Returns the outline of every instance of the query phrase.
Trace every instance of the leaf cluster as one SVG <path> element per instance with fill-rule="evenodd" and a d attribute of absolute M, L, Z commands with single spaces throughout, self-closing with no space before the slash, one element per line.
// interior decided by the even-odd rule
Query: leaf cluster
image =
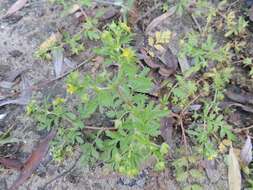
<path fill-rule="evenodd" d="M 155 169 L 160 170 L 165 168 L 164 156 L 168 153 L 168 145 L 164 143 L 160 145 L 153 140 L 160 134 L 160 119 L 168 115 L 168 110 L 161 107 L 154 102 L 150 101 L 145 93 L 149 92 L 153 85 L 151 79 L 147 77 L 148 69 L 146 68 L 141 69 L 138 65 L 135 52 L 130 45 L 133 36 L 129 28 L 125 23 L 120 22 L 110 24 L 107 29 L 100 34 L 101 46 L 94 50 L 97 55 L 103 57 L 104 61 L 100 66 L 100 70 L 95 76 L 87 74 L 83 76 L 78 72 L 73 73 L 66 79 L 67 91 L 70 97 L 75 97 L 78 103 L 71 110 L 65 100 L 57 98 L 50 104 L 42 106 L 31 104 L 28 108 L 29 112 L 35 117 L 41 127 L 48 129 L 55 127 L 58 129 L 58 138 L 53 142 L 56 152 L 56 157 L 61 157 L 61 153 L 68 150 L 75 145 L 80 144 L 83 154 L 81 159 L 83 163 L 102 161 L 115 170 L 131 176 L 138 174 L 140 166 L 144 161 L 153 157 L 156 159 Z M 111 126 L 97 126 L 95 131 L 86 134 L 86 131 L 90 126 L 85 125 L 85 121 L 91 118 L 96 113 L 103 115 L 114 124 Z M 71 125 L 64 127 L 64 123 Z"/>

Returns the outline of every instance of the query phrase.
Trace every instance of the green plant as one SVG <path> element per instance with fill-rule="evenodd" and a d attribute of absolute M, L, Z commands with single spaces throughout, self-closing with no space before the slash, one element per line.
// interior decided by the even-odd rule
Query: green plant
<path fill-rule="evenodd" d="M 194 190 L 203 189 L 200 185 L 195 182 L 194 181 L 194 180 L 198 180 L 204 178 L 204 174 L 203 171 L 199 171 L 199 170 L 194 168 L 197 161 L 198 163 L 199 159 L 197 156 L 193 155 L 191 156 L 183 156 L 177 159 L 174 160 L 172 164 L 173 165 L 175 170 L 176 180 L 181 183 L 187 182 L 188 181 L 192 181 L 190 184 L 184 187 L 183 186 L 183 190 Z"/>
<path fill-rule="evenodd" d="M 182 15 L 184 13 L 188 6 L 190 2 L 189 0 L 180 0 L 176 5 L 176 12 L 180 15 Z"/>
<path fill-rule="evenodd" d="M 226 123 L 221 111 L 218 107 L 218 102 L 224 98 L 224 90 L 226 85 L 229 81 L 232 74 L 233 68 L 228 65 L 231 58 L 230 48 L 231 49 L 230 43 L 224 46 L 219 46 L 215 41 L 214 37 L 210 34 L 200 34 L 195 32 L 187 35 L 186 41 L 181 41 L 181 49 L 180 56 L 188 58 L 193 63 L 189 69 L 183 73 L 183 76 L 176 76 L 177 82 L 171 89 L 172 101 L 173 103 L 182 109 L 192 104 L 192 99 L 194 102 L 196 97 L 203 97 L 213 95 L 213 101 L 203 101 L 203 108 L 195 112 L 193 116 L 194 122 L 191 128 L 187 130 L 188 134 L 193 138 L 190 139 L 196 139 L 195 144 L 200 147 L 202 155 L 203 155 L 209 159 L 213 159 L 218 155 L 217 146 L 220 140 L 226 138 L 233 141 L 235 137 L 231 131 L 231 127 Z M 199 89 L 204 89 L 200 91 Z"/>
<path fill-rule="evenodd" d="M 235 136 L 232 132 L 231 129 L 232 127 L 224 120 L 223 116 L 220 112 L 220 108 L 218 106 L 216 102 L 216 100 L 214 100 L 214 101 L 210 103 L 208 102 L 204 102 L 204 108 L 202 113 L 201 114 L 195 113 L 194 118 L 197 122 L 196 123 L 192 128 L 188 130 L 188 133 L 196 139 L 197 145 L 198 143 L 201 147 L 203 155 L 209 159 L 210 160 L 214 159 L 218 154 L 218 150 L 217 145 L 220 140 L 218 139 L 223 139 L 225 138 L 231 141 L 235 140 Z M 219 133 L 219 136 L 215 135 Z"/>
<path fill-rule="evenodd" d="M 224 47 L 219 47 L 217 43 L 215 41 L 212 35 L 210 34 L 206 37 L 202 37 L 200 34 L 193 32 L 189 34 L 188 34 L 186 39 L 185 41 L 181 41 L 181 47 L 180 56 L 184 57 L 185 56 L 189 57 L 193 59 L 193 64 L 190 70 L 184 75 L 188 76 L 199 71 L 199 70 L 204 68 L 208 66 L 211 62 L 216 63 L 214 64 L 227 62 L 230 58 L 230 54 L 229 52 L 230 46 L 228 45 L 222 46 Z"/>
<path fill-rule="evenodd" d="M 100 37 L 100 32 L 97 28 L 98 22 L 97 18 L 88 18 L 90 17 L 86 18 L 85 23 L 83 25 L 83 33 L 84 37 L 90 40 L 98 40 Z"/>
<path fill-rule="evenodd" d="M 95 77 L 88 75 L 82 76 L 77 72 L 72 73 L 67 80 L 67 91 L 71 97 L 75 97 L 77 104 L 70 108 L 64 99 L 57 98 L 50 104 L 44 104 L 44 106 L 39 106 L 33 103 L 28 106 L 28 111 L 38 121 L 40 128 L 44 128 L 48 129 L 55 127 L 59 130 L 56 138 L 53 142 L 56 158 L 62 158 L 63 152 L 68 150 L 76 144 L 80 145 L 84 153 L 81 159 L 84 163 L 94 162 L 100 160 L 115 170 L 128 175 L 136 175 L 142 163 L 151 157 L 156 158 L 157 162 L 154 169 L 161 170 L 165 168 L 164 156 L 168 153 L 168 145 L 164 143 L 160 145 L 155 143 L 154 140 L 160 133 L 160 119 L 168 114 L 168 110 L 149 100 L 145 93 L 149 92 L 153 85 L 150 78 L 146 77 L 148 70 L 147 68 L 140 69 L 137 63 L 135 52 L 129 45 L 132 39 L 132 35 L 128 26 L 124 23 L 111 23 L 107 30 L 103 31 L 100 36 L 102 45 L 95 50 L 96 54 L 104 57 L 104 62 L 101 66 L 101 69 Z M 101 127 L 87 126 L 83 123 L 94 115 L 95 112 L 105 116 L 115 124 L 109 128 L 105 126 Z M 112 64 L 117 66 L 116 72 L 111 72 L 109 68 Z M 94 130 L 90 133 L 86 133 L 86 130 Z M 67 124 L 71 126 L 63 127 Z"/>
<path fill-rule="evenodd" d="M 235 12 L 231 11 L 232 12 L 229 12 L 226 16 L 225 20 L 227 29 L 227 32 L 225 33 L 225 37 L 228 37 L 232 35 L 236 35 L 234 36 L 240 35 L 244 33 L 245 33 L 246 27 L 248 26 L 248 22 L 246 21 L 245 20 L 241 15 L 237 21 L 236 17 Z"/>
<path fill-rule="evenodd" d="M 84 49 L 84 45 L 81 40 L 82 38 L 82 37 L 81 33 L 78 33 L 74 35 L 70 35 L 69 33 L 65 32 L 63 34 L 63 44 L 66 44 L 70 49 L 71 53 L 76 55 L 83 51 Z"/>
<path fill-rule="evenodd" d="M 251 77 L 253 77 L 253 66 L 252 59 L 248 57 L 244 59 L 243 62 L 244 65 L 250 68 L 249 75 Z"/>

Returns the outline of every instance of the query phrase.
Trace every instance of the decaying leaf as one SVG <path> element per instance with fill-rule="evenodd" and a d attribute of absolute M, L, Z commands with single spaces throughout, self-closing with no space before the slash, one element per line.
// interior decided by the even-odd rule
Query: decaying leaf
<path fill-rule="evenodd" d="M 7 100 L 9 99 L 1 101 L 0 102 L 0 107 L 10 104 L 25 105 L 27 105 L 29 102 L 32 96 L 32 92 L 31 85 L 28 79 L 23 75 L 21 77 L 22 81 L 21 82 L 21 93 L 19 97 L 15 99 Z"/>
<path fill-rule="evenodd" d="M 49 149 L 49 142 L 54 138 L 56 134 L 56 130 L 52 130 L 38 145 L 36 149 L 32 152 L 30 156 L 27 160 L 23 166 L 20 174 L 18 178 L 11 186 L 8 190 L 15 190 L 25 182 L 33 173 L 37 168 L 48 151 Z"/>
<path fill-rule="evenodd" d="M 179 56 L 178 59 L 179 64 L 182 72 L 183 73 L 189 69 L 190 69 L 190 65 L 186 57 L 185 56 L 181 57 L 183 56 Z"/>
<path fill-rule="evenodd" d="M 141 50 L 140 49 L 141 53 L 143 59 L 147 65 L 151 68 L 158 68 L 161 66 L 158 64 L 154 63 L 154 61 L 150 58 L 146 52 L 146 50 L 142 49 Z"/>
<path fill-rule="evenodd" d="M 252 144 L 251 139 L 248 135 L 247 138 L 243 147 L 240 154 L 240 158 L 243 164 L 246 166 L 252 161 Z"/>
<path fill-rule="evenodd" d="M 29 0 L 17 0 L 8 10 L 6 14 L 5 13 L 4 17 L 8 17 L 12 15 L 24 7 L 28 1 Z"/>
<path fill-rule="evenodd" d="M 12 89 L 11 88 L 17 83 L 15 82 L 14 82 L 19 76 L 28 70 L 27 68 L 22 68 L 20 69 L 16 69 L 18 70 L 11 71 L 5 74 L 4 79 L 3 81 L 0 81 L 0 88 Z"/>
<path fill-rule="evenodd" d="M 145 31 L 146 34 L 148 34 L 157 26 L 162 22 L 167 19 L 167 18 L 171 16 L 175 13 L 176 9 L 176 7 L 174 6 L 172 7 L 168 10 L 169 11 L 156 18 L 148 25 Z"/>
<path fill-rule="evenodd" d="M 241 175 L 239 163 L 237 157 L 234 152 L 233 147 L 231 146 L 229 151 L 228 162 L 228 174 L 229 190 L 241 190 Z"/>
<path fill-rule="evenodd" d="M 29 70 L 29 68 L 22 68 L 8 72 L 5 76 L 5 81 L 12 82 L 17 79 L 17 77 L 21 76 L 23 73 Z"/>
<path fill-rule="evenodd" d="M 227 90 L 225 93 L 226 96 L 230 99 L 236 102 L 243 104 L 252 104 L 253 106 L 253 100 L 252 95 L 248 94 L 249 93 L 245 94 L 247 93 L 243 94 L 239 94 L 234 92 L 230 90 Z"/>
<path fill-rule="evenodd" d="M 63 49 L 59 48 L 54 48 L 56 49 L 52 50 L 53 59 L 53 63 L 54 67 L 55 76 L 58 77 L 62 74 L 63 70 L 64 57 L 63 56 Z"/>
<path fill-rule="evenodd" d="M 162 62 L 168 70 L 172 70 L 174 73 L 178 67 L 178 62 L 177 58 L 168 47 L 165 52 L 160 56 L 157 57 L 162 61 Z"/>
<path fill-rule="evenodd" d="M 21 169 L 23 165 L 20 161 L 16 159 L 6 158 L 1 158 L 0 156 L 0 164 L 4 166 L 5 168 L 12 169 L 21 170 Z"/>
<path fill-rule="evenodd" d="M 178 67 L 178 62 L 176 57 L 171 51 L 168 47 L 165 52 L 160 56 L 157 56 L 157 58 L 163 63 L 161 64 L 155 63 L 147 54 L 145 50 L 143 49 L 141 49 L 142 57 L 147 65 L 152 68 L 157 69 L 158 67 L 159 71 L 158 69 L 159 74 L 165 77 L 169 77 L 171 74 L 175 73 L 175 72 Z"/>
<path fill-rule="evenodd" d="M 220 102 L 220 107 L 222 108 L 237 107 L 238 107 L 247 112 L 252 113 L 253 113 L 253 108 L 249 106 L 244 105 L 239 103 L 231 102 L 222 102 L 221 104 Z"/>

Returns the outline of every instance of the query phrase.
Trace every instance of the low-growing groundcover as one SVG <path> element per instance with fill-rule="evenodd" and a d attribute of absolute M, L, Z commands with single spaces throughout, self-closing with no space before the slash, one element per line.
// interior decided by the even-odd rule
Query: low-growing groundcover
<path fill-rule="evenodd" d="M 48 130 L 57 129 L 57 134 L 51 145 L 51 151 L 55 160 L 60 162 L 66 157 L 72 154 L 77 146 L 81 148 L 82 154 L 80 161 L 85 165 L 91 165 L 101 162 L 108 167 L 117 172 L 128 176 L 135 176 L 139 174 L 145 162 L 156 160 L 150 167 L 159 172 L 172 167 L 174 177 L 183 189 L 203 189 L 202 185 L 198 180 L 204 177 L 204 171 L 198 167 L 202 161 L 223 160 L 229 165 L 229 187 L 234 186 L 236 190 L 241 184 L 232 184 L 230 180 L 239 180 L 231 177 L 231 170 L 238 174 L 241 168 L 245 175 L 245 187 L 253 188 L 251 179 L 253 167 L 248 164 L 232 164 L 239 161 L 243 163 L 245 155 L 235 156 L 232 146 L 237 146 L 241 137 L 246 138 L 245 134 L 238 134 L 232 124 L 227 121 L 228 115 L 232 114 L 234 110 L 230 108 L 225 109 L 220 105 L 224 102 L 226 88 L 229 84 L 238 65 L 245 68 L 248 72 L 249 78 L 252 74 L 252 55 L 245 50 L 247 37 L 250 33 L 247 28 L 249 23 L 240 11 L 235 12 L 233 5 L 238 5 L 225 1 L 214 3 L 204 0 L 193 2 L 186 0 L 178 0 L 173 3 L 165 1 L 161 3 L 162 11 L 169 11 L 170 7 L 174 8 L 176 16 L 183 17 L 190 16 L 195 29 L 191 30 L 183 35 L 179 41 L 180 52 L 175 56 L 180 59 L 186 58 L 189 62 L 186 70 L 179 61 L 180 70 L 175 71 L 167 77 L 160 73 L 162 93 L 151 94 L 157 85 L 155 75 L 151 75 L 155 68 L 150 68 L 148 63 L 143 62 L 139 59 L 140 49 L 134 46 L 133 40 L 136 34 L 132 23 L 127 20 L 137 3 L 133 1 L 121 2 L 103 2 L 105 6 L 116 6 L 123 11 L 120 19 L 110 22 L 101 28 L 99 24 L 99 13 L 92 18 L 86 15 L 82 30 L 73 35 L 64 32 L 62 40 L 45 49 L 38 51 L 36 55 L 42 58 L 50 58 L 50 53 L 58 49 L 63 51 L 67 48 L 71 55 L 78 55 L 87 50 L 84 41 L 90 41 L 95 42 L 97 46 L 93 49 L 93 55 L 99 66 L 95 73 L 84 73 L 80 71 L 75 71 L 68 75 L 65 81 L 67 96 L 56 97 L 53 101 L 38 102 L 32 101 L 27 108 L 27 112 L 37 123 L 38 128 Z M 170 29 L 164 29 L 152 36 L 146 36 L 148 43 L 143 47 L 152 61 L 157 62 L 156 52 L 163 53 L 166 43 L 169 43 L 173 35 Z M 165 118 L 173 118 L 173 127 L 178 127 L 176 134 L 183 140 L 176 143 L 176 148 L 171 150 L 161 131 L 161 121 Z M 87 0 L 71 1 L 58 1 L 67 9 L 77 4 L 87 10 L 91 8 L 92 2 Z M 106 118 L 108 125 L 104 126 L 93 126 L 86 124 L 95 117 L 101 117 Z M 252 155 L 251 149 L 245 154 Z M 231 152 L 227 155 L 229 148 Z M 249 136 L 251 131 L 247 131 Z"/>
<path fill-rule="evenodd" d="M 151 90 L 152 86 L 151 80 L 147 75 L 149 68 L 140 69 L 138 66 L 135 52 L 129 45 L 132 39 L 132 34 L 129 27 L 124 22 L 115 23 L 113 22 L 100 34 L 102 45 L 95 50 L 96 54 L 104 58 L 102 67 L 95 77 L 86 74 L 83 76 L 78 72 L 74 72 L 67 78 L 66 82 L 69 98 L 75 97 L 75 105 L 70 108 L 66 99 L 60 98 L 56 98 L 52 104 L 46 104 L 41 106 L 31 103 L 28 108 L 28 112 L 38 121 L 38 126 L 42 129 L 58 128 L 58 134 L 53 144 L 53 154 L 56 159 L 62 159 L 71 148 L 78 143 L 83 151 L 83 155 L 81 161 L 87 163 L 93 163 L 100 160 L 114 169 L 120 172 L 131 176 L 139 173 L 140 166 L 144 161 L 153 156 L 157 162 L 155 166 L 155 170 L 162 170 L 166 167 L 164 157 L 168 152 L 168 146 L 166 143 L 158 144 L 153 140 L 160 134 L 160 122 L 161 118 L 167 116 L 169 112 L 167 108 L 148 100 L 147 93 Z M 89 135 L 81 132 L 92 128 L 84 124 L 86 119 L 89 119 L 96 112 L 106 115 L 107 118 L 112 121 L 113 126 L 97 128 Z M 109 71 L 109 67 L 113 64 L 117 66 L 117 73 L 115 74 Z M 71 125 L 64 127 L 64 121 Z"/>

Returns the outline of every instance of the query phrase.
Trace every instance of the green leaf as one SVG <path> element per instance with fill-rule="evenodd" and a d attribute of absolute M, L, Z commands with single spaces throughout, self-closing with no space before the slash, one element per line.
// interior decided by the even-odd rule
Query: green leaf
<path fill-rule="evenodd" d="M 189 175 L 187 172 L 182 173 L 178 174 L 177 173 L 176 180 L 179 182 L 185 182 L 187 179 Z"/>
<path fill-rule="evenodd" d="M 94 100 L 91 100 L 88 102 L 87 103 L 85 106 L 85 111 L 83 117 L 86 118 L 90 117 L 90 115 L 94 113 L 96 110 L 98 106 L 98 104 L 97 99 L 92 99 Z"/>
<path fill-rule="evenodd" d="M 83 144 L 84 142 L 84 141 L 80 136 L 76 136 L 76 140 L 79 144 Z"/>
<path fill-rule="evenodd" d="M 112 105 L 113 103 L 113 96 L 109 90 L 102 90 L 102 92 L 101 90 L 97 96 L 99 97 L 97 97 L 99 106 L 104 106 L 108 107 Z"/>
<path fill-rule="evenodd" d="M 166 155 L 168 153 L 169 149 L 169 145 L 166 143 L 162 143 L 162 144 L 160 148 L 160 152 L 162 155 Z"/>
<path fill-rule="evenodd" d="M 97 139 L 95 142 L 97 147 L 99 147 L 97 148 L 102 150 L 104 147 L 103 141 L 101 139 Z"/>
<path fill-rule="evenodd" d="M 204 177 L 203 173 L 196 169 L 192 169 L 189 171 L 191 176 L 196 179 L 199 179 Z"/>
<path fill-rule="evenodd" d="M 91 154 L 94 158 L 98 159 L 99 158 L 99 154 L 97 150 L 93 147 L 91 149 Z"/>
<path fill-rule="evenodd" d="M 71 112 L 66 112 L 68 113 L 65 113 L 68 118 L 73 121 L 75 121 L 77 118 L 75 114 Z"/>
<path fill-rule="evenodd" d="M 191 187 L 191 190 L 203 190 L 203 187 L 201 185 L 197 184 L 193 184 Z"/>

